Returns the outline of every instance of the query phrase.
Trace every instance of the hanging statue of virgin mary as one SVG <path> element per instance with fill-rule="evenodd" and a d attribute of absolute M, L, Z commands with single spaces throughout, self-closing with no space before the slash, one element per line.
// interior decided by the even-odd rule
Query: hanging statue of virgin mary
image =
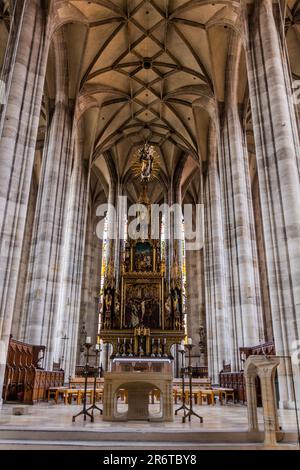
<path fill-rule="evenodd" d="M 141 168 L 141 180 L 144 181 L 149 181 L 150 178 L 152 173 L 153 165 L 153 147 L 148 144 L 145 144 L 143 148 L 140 151 L 139 160 L 140 158 Z"/>

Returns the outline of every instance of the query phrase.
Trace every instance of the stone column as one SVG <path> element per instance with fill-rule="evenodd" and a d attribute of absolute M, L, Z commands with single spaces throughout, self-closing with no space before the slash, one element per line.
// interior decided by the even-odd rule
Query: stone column
<path fill-rule="evenodd" d="M 246 54 L 256 151 L 263 227 L 266 251 L 266 260 L 276 352 L 279 355 L 292 356 L 299 342 L 300 320 L 300 222 L 299 139 L 297 131 L 295 110 L 292 103 L 291 88 L 286 79 L 284 56 L 278 27 L 275 16 L 279 11 L 279 5 L 269 0 L 262 0 L 255 3 L 255 9 L 250 19 L 245 15 Z M 280 399 L 282 406 L 294 406 L 293 390 L 288 365 L 283 363 L 279 370 Z M 293 369 L 296 389 L 296 394 L 300 394 L 300 364 L 295 362 Z"/>
<path fill-rule="evenodd" d="M 101 282 L 102 252 L 102 240 L 97 238 L 95 228 L 96 222 L 91 212 L 89 210 L 87 221 L 84 260 L 84 271 L 82 285 L 80 316 L 80 330 L 84 323 L 87 335 L 92 337 L 92 342 L 96 342 L 98 330 L 99 312 L 99 298 Z M 84 365 L 84 358 L 77 352 L 77 358 L 78 364 Z M 103 354 L 101 353 L 99 362 L 105 362 L 102 357 Z M 80 345 L 80 336 L 78 339 L 78 352 Z"/>
<path fill-rule="evenodd" d="M 228 61 L 226 99 L 225 106 L 220 133 L 221 145 L 219 156 L 221 176 L 222 196 L 223 203 L 224 237 L 226 251 L 227 275 L 227 307 L 230 327 L 229 336 L 231 340 L 230 351 L 232 370 L 240 370 L 239 347 L 259 344 L 263 337 L 263 328 L 259 276 L 253 210 L 251 194 L 251 183 L 249 169 L 249 161 L 247 152 L 238 109 L 236 86 L 237 86 L 237 74 L 241 45 L 238 37 L 233 36 Z"/>
<path fill-rule="evenodd" d="M 205 308 L 204 283 L 203 260 L 203 250 L 186 251 L 186 270 L 187 286 L 186 290 L 187 302 L 187 331 L 188 337 L 192 338 L 192 341 L 195 346 L 192 351 L 192 366 L 207 366 L 206 355 L 206 351 L 199 348 L 200 334 L 200 327 L 206 329 Z"/>
<path fill-rule="evenodd" d="M 77 355 L 77 345 L 79 329 L 80 311 L 81 292 L 83 276 L 83 267 L 87 212 L 87 207 L 89 179 L 87 164 L 83 161 L 82 146 L 77 145 L 75 151 L 75 159 L 72 171 L 70 196 L 68 201 L 66 237 L 65 237 L 62 274 L 58 310 L 58 321 L 55 329 L 56 333 L 56 348 L 55 361 L 61 363 L 61 367 L 65 370 L 65 378 L 74 375 Z M 62 339 L 65 335 L 68 339 L 65 347 Z"/>
<path fill-rule="evenodd" d="M 11 65 L 12 76 L 4 112 L 5 113 L 0 142 L 0 228 L 1 232 L 0 287 L 0 349 L 2 353 L 0 359 L 0 390 L 2 390 L 3 377 L 6 359 L 6 354 L 10 332 L 16 293 L 28 203 L 38 127 L 48 52 L 49 40 L 47 29 L 47 19 L 42 0 L 28 0 L 20 31 L 20 36 Z"/>
<path fill-rule="evenodd" d="M 68 105 L 66 81 L 67 75 L 62 68 L 64 65 L 62 59 L 57 69 L 57 94 L 53 117 L 49 125 L 47 139 L 44 149 L 37 205 L 30 258 L 29 271 L 25 303 L 26 323 L 26 329 L 25 338 L 30 343 L 47 345 L 45 367 L 52 369 L 55 350 L 56 330 L 58 318 L 58 310 L 59 294 L 62 278 L 62 264 L 64 252 L 64 242 L 68 204 L 68 195 L 70 184 L 73 152 L 71 148 L 72 115 Z M 56 42 L 57 54 L 61 53 L 61 42 Z"/>
<path fill-rule="evenodd" d="M 38 183 L 33 172 L 32 178 L 31 189 L 29 198 L 27 215 L 22 250 L 21 262 L 20 266 L 18 282 L 15 303 L 13 317 L 12 328 L 11 333 L 15 339 L 22 341 L 24 340 L 24 328 L 26 319 L 23 314 L 23 310 L 25 297 L 26 283 L 28 266 L 34 221 L 38 189 Z"/>
<path fill-rule="evenodd" d="M 6 9 L 6 13 L 9 14 L 9 29 L 6 33 L 6 37 L 4 37 L 4 32 L 1 31 L 1 40 L 3 49 L 0 53 L 0 81 L 1 79 L 0 88 L 0 136 L 2 133 L 4 119 L 6 112 L 7 97 L 9 96 L 10 89 L 14 72 L 14 65 L 16 57 L 16 53 L 19 47 L 20 34 L 22 30 L 25 10 L 27 5 L 27 0 L 20 1 L 16 0 L 10 0 L 9 4 L 1 5 L 1 13 Z M 0 21 L 1 29 L 6 31 L 5 16 L 3 13 L 3 17 Z"/>
<path fill-rule="evenodd" d="M 258 178 L 256 173 L 252 186 L 253 202 L 254 215 L 255 219 L 256 236 L 258 257 L 261 286 L 262 309 L 263 311 L 264 335 L 265 342 L 273 341 L 274 335 L 273 330 L 269 290 L 265 250 L 265 244 L 263 230 L 263 221 L 261 211 Z"/>
<path fill-rule="evenodd" d="M 229 337 L 226 302 L 226 293 L 225 258 L 222 217 L 221 204 L 221 194 L 220 181 L 216 161 L 212 158 L 209 164 L 204 192 L 205 218 L 204 270 L 205 282 L 205 299 L 208 359 L 209 375 L 215 384 L 219 382 L 219 373 L 223 368 L 223 361 L 229 361 L 229 355 L 228 349 Z"/>

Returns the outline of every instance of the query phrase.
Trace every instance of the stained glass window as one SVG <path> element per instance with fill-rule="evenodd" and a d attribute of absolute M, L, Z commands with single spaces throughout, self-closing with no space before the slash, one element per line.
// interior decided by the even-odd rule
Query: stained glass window
<path fill-rule="evenodd" d="M 185 332 L 187 333 L 186 328 L 187 330 L 187 310 L 186 306 L 187 301 L 186 290 L 186 284 L 187 280 L 186 275 L 186 259 L 185 238 L 185 231 L 184 218 L 182 221 L 181 230 L 182 234 L 181 247 L 181 253 L 182 267 L 181 265 L 182 273 L 182 292 L 183 306 L 184 324 Z"/>
<path fill-rule="evenodd" d="M 101 324 L 101 315 L 103 300 L 103 289 L 106 271 L 107 258 L 108 236 L 108 217 L 107 214 L 104 220 L 104 227 L 102 239 L 102 249 L 101 270 L 100 286 L 99 299 L 98 320 L 98 334 L 100 334 Z"/>

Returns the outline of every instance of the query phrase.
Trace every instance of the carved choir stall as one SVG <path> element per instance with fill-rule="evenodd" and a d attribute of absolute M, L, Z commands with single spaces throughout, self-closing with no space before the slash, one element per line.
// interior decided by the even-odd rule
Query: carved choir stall
<path fill-rule="evenodd" d="M 45 346 L 37 346 L 17 341 L 11 338 L 9 343 L 6 366 L 3 393 L 3 400 L 6 402 L 12 401 L 21 402 L 27 404 L 33 404 L 41 400 L 46 399 L 47 390 L 51 387 L 64 385 L 64 371 L 60 370 L 54 371 L 47 371 L 42 368 Z"/>
<path fill-rule="evenodd" d="M 245 383 L 244 374 L 244 370 L 238 371 L 231 371 L 231 365 L 223 363 L 223 370 L 220 372 L 219 377 L 220 386 L 224 388 L 232 388 L 234 391 L 235 400 L 241 402 L 245 403 L 247 400 Z M 247 359 L 251 356 L 259 356 L 264 355 L 271 356 L 275 355 L 275 348 L 274 341 L 269 342 L 261 344 L 250 347 L 239 348 L 240 356 L 243 366 Z M 256 380 L 256 386 L 257 402 L 260 407 L 261 404 L 261 393 L 260 384 L 257 378 Z"/>

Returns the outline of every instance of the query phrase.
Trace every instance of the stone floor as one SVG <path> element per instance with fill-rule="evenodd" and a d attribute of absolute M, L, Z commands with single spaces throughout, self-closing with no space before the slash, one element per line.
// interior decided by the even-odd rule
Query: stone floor
<path fill-rule="evenodd" d="M 205 405 L 201 406 L 195 406 L 194 410 L 204 418 L 204 423 L 200 424 L 197 418 L 193 417 L 191 422 L 182 424 L 182 411 L 178 415 L 174 417 L 174 422 L 166 423 L 158 423 L 138 421 L 132 421 L 119 423 L 108 422 L 104 422 L 98 412 L 95 413 L 95 422 L 91 423 L 88 419 L 85 423 L 82 417 L 77 418 L 76 422 L 72 424 L 72 416 L 79 412 L 83 408 L 75 405 L 54 404 L 54 403 L 41 403 L 30 406 L 24 405 L 28 414 L 17 416 L 12 415 L 12 410 L 15 405 L 4 404 L 0 412 L 0 428 L 13 427 L 43 429 L 91 429 L 96 430 L 121 427 L 131 429 L 152 429 L 192 429 L 205 431 L 208 430 L 220 430 L 224 431 L 235 430 L 247 430 L 247 407 L 242 405 L 210 406 Z M 295 431 L 297 427 L 296 424 L 295 410 L 278 410 L 280 425 L 284 431 Z M 262 409 L 258 408 L 260 428 L 263 429 Z M 158 405 L 150 405 L 150 412 L 154 414 L 158 411 Z M 124 404 L 119 407 L 120 411 L 125 410 Z M 180 406 L 180 403 L 173 408 L 175 409 Z"/>
<path fill-rule="evenodd" d="M 95 422 L 91 423 L 89 418 L 85 423 L 81 415 L 74 424 L 71 417 L 83 408 L 75 405 L 69 405 L 49 403 L 40 403 L 33 406 L 24 406 L 27 414 L 16 416 L 12 414 L 14 405 L 5 404 L 0 411 L 0 450 L 76 450 L 80 449 L 95 450 L 157 450 L 161 449 L 178 450 L 205 450 L 209 449 L 220 450 L 259 450 L 264 449 L 262 432 L 252 437 L 247 431 L 247 406 L 237 405 L 195 406 L 195 411 L 205 419 L 202 425 L 195 416 L 190 423 L 182 424 L 182 414 L 174 417 L 174 422 L 166 423 L 135 421 L 114 423 L 103 421 L 99 413 L 95 413 Z M 297 428 L 294 410 L 279 410 L 280 425 L 285 432 L 286 439 L 278 445 L 278 450 L 297 450 Z M 262 410 L 258 409 L 260 430 L 263 430 Z M 158 411 L 158 404 L 150 405 L 150 412 L 154 414 Z M 119 411 L 125 411 L 125 405 L 121 404 Z"/>

